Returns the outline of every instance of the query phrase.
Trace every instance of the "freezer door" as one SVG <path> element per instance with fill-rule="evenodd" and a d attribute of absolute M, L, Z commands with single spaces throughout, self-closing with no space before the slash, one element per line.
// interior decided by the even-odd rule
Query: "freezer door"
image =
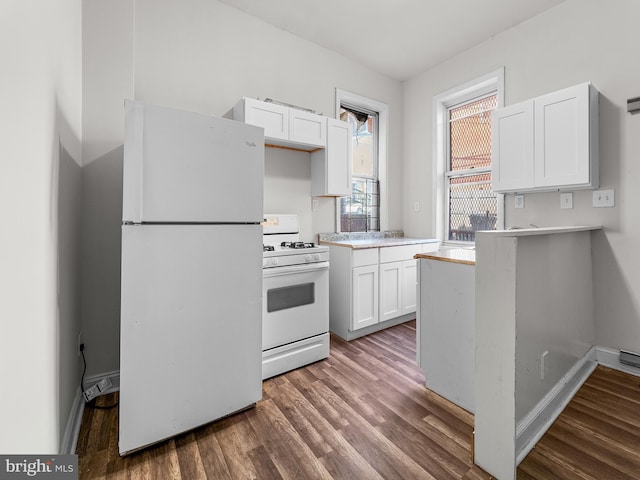
<path fill-rule="evenodd" d="M 262 128 L 230 120 L 126 100 L 125 105 L 125 136 L 123 178 L 123 222 L 157 222 L 252 223 L 261 221 L 263 213 L 264 137 Z"/>
<path fill-rule="evenodd" d="M 119 452 L 124 454 L 162 440 L 250 406 L 261 399 L 262 281 L 261 227 L 257 225 L 228 226 L 212 225 L 124 225 L 122 230 L 121 359 L 120 369 Z"/>

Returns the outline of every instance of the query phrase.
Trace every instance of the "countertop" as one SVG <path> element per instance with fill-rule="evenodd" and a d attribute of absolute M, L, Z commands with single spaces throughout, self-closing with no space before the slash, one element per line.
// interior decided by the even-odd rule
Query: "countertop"
<path fill-rule="evenodd" d="M 454 263 L 470 265 L 475 265 L 475 250 L 467 248 L 454 248 L 450 249 L 444 249 L 436 251 L 437 252 L 417 254 L 414 258 L 419 259 L 423 259 L 436 260 Z"/>
<path fill-rule="evenodd" d="M 319 243 L 324 245 L 328 245 L 346 247 L 354 249 L 360 249 L 386 247 L 408 245 L 431 243 L 436 243 L 440 241 L 436 239 L 431 239 L 407 237 L 385 237 L 383 238 L 350 239 L 330 240 L 325 240 L 321 239 Z"/>

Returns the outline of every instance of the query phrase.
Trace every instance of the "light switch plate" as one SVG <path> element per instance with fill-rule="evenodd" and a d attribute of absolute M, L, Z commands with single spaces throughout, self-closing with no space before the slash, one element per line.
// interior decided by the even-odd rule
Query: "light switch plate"
<path fill-rule="evenodd" d="M 614 189 L 609 190 L 597 190 L 593 191 L 592 204 L 594 208 L 598 208 L 615 207 Z"/>
<path fill-rule="evenodd" d="M 524 207 L 524 195 L 515 195 L 514 198 L 514 208 L 519 209 L 525 208 Z"/>
<path fill-rule="evenodd" d="M 560 194 L 560 208 L 563 209 L 572 209 L 573 207 L 573 193 L 569 192 L 570 193 L 564 193 Z"/>

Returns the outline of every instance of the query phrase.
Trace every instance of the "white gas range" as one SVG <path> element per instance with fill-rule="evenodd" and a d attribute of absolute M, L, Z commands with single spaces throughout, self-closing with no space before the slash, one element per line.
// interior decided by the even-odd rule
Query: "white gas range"
<path fill-rule="evenodd" d="M 328 357 L 329 351 L 329 248 L 300 241 L 298 215 L 278 214 L 266 214 L 263 226 L 263 379 L 265 379 Z"/>

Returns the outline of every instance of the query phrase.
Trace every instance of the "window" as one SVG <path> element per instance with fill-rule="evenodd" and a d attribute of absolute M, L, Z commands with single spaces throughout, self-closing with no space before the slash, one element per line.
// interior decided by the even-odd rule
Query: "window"
<path fill-rule="evenodd" d="M 494 193 L 491 188 L 491 111 L 501 105 L 502 93 L 502 69 L 500 71 L 436 97 L 434 101 L 434 110 L 436 117 L 436 161 L 438 165 L 436 179 L 437 230 L 438 236 L 446 242 L 475 242 L 475 232 L 479 230 L 492 230 L 503 226 L 502 196 Z"/>
<path fill-rule="evenodd" d="M 385 186 L 386 162 L 386 140 L 388 109 L 387 105 L 337 89 L 336 108 L 340 119 L 349 123 L 353 132 L 352 145 L 352 192 L 350 196 L 338 198 L 336 204 L 337 232 L 366 232 L 383 230 L 386 209 Z"/>
<path fill-rule="evenodd" d="M 342 104 L 340 110 L 340 120 L 348 122 L 353 133 L 352 142 L 352 195 L 340 198 L 340 230 L 344 232 L 360 232 L 379 231 L 379 193 L 377 160 L 378 152 L 377 134 L 378 116 L 377 112 L 365 111 L 365 109 Z"/>

